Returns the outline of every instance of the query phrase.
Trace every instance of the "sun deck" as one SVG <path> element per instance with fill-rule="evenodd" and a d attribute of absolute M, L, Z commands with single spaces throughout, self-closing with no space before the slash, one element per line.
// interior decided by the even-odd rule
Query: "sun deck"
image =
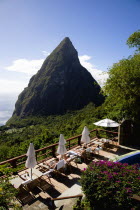
<path fill-rule="evenodd" d="M 77 167 L 74 161 L 71 161 L 71 166 L 66 168 L 68 169 L 63 173 L 60 173 L 56 175 L 49 178 L 51 182 L 51 187 L 44 191 L 41 191 L 36 194 L 32 202 L 30 202 L 22 207 L 24 208 L 22 209 L 37 209 L 35 208 L 42 209 L 51 209 L 50 206 L 50 198 L 57 198 L 60 196 L 70 196 L 74 195 L 74 192 L 79 195 L 79 192 L 82 192 L 81 189 L 79 182 L 82 171 L 85 167 L 86 168 L 91 161 L 105 160 L 114 159 L 114 158 L 119 156 L 130 152 L 134 150 L 133 149 L 125 147 L 120 146 L 116 143 L 110 142 L 109 147 L 104 149 L 105 150 L 100 150 L 99 154 L 95 153 L 96 154 L 92 155 L 92 159 L 85 161 L 87 162 L 77 163 Z M 30 169 L 27 169 L 20 172 L 19 172 L 18 176 L 14 177 L 11 181 L 11 182 L 14 186 L 14 187 L 18 188 L 23 181 L 21 178 L 25 176 L 23 175 Z M 33 170 L 33 175 L 34 179 L 41 176 L 40 175 L 39 166 L 44 163 L 39 163 Z M 91 147 L 95 147 L 100 144 L 102 140 L 100 139 L 94 138 L 91 142 Z M 50 183 L 47 176 L 43 176 L 43 179 L 48 183 Z M 64 203 L 64 201 L 58 203 L 60 204 Z M 67 199 L 65 203 L 69 202 Z M 76 149 L 80 146 L 73 148 Z M 52 160 L 50 159 L 49 158 L 48 162 Z"/>

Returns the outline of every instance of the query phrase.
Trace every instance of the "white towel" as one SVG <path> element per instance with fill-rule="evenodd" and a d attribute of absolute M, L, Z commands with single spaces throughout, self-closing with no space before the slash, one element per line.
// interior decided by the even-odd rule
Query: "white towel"
<path fill-rule="evenodd" d="M 73 151 L 69 151 L 68 154 L 71 155 L 77 155 L 79 154 Z"/>

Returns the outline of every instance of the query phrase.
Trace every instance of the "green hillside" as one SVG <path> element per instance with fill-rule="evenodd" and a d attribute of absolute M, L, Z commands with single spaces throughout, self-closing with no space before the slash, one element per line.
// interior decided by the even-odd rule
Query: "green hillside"
<path fill-rule="evenodd" d="M 60 133 L 62 133 L 66 139 L 81 133 L 85 125 L 90 129 L 94 129 L 93 123 L 106 117 L 117 121 L 121 121 L 123 119 L 128 119 L 132 121 L 131 127 L 132 133 L 132 141 L 136 146 L 140 146 L 140 141 L 139 143 L 140 135 L 139 131 L 140 129 L 140 53 L 139 48 L 140 42 L 139 38 L 140 34 L 140 30 L 130 36 L 127 42 L 130 47 L 137 47 L 137 52 L 133 56 L 129 56 L 127 59 L 123 59 L 118 62 L 111 67 L 108 72 L 109 73 L 109 77 L 103 89 L 105 95 L 106 93 L 106 99 L 104 103 L 99 107 L 95 107 L 94 103 L 90 103 L 82 109 L 75 111 L 68 112 L 63 115 L 53 115 L 46 117 L 42 117 L 38 115 L 30 116 L 21 118 L 14 116 L 7 122 L 6 126 L 0 126 L 0 161 L 6 160 L 8 158 L 14 157 L 18 155 L 26 153 L 29 143 L 33 142 L 36 150 L 37 149 L 59 141 L 58 140 Z"/>
<path fill-rule="evenodd" d="M 64 115 L 54 116 L 50 116 L 45 118 L 39 117 L 30 117 L 23 119 L 19 120 L 13 119 L 13 121 L 9 123 L 5 126 L 0 127 L 1 132 L 0 139 L 0 161 L 26 153 L 30 142 L 33 142 L 36 150 L 37 149 L 59 141 L 58 140 L 60 133 L 62 133 L 66 139 L 81 133 L 86 124 L 90 130 L 94 129 L 93 123 L 100 119 L 105 114 L 100 110 L 105 110 L 100 107 L 96 108 L 92 103 L 84 108 L 78 111 L 70 112 Z"/>

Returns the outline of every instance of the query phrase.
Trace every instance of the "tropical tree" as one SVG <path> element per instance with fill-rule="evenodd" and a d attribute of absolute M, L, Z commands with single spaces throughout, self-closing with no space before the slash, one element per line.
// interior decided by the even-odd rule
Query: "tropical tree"
<path fill-rule="evenodd" d="M 110 113 L 111 117 L 114 117 L 122 119 L 123 118 L 139 119 L 140 113 L 140 54 L 135 54 L 135 55 L 128 58 L 129 59 L 124 59 L 115 64 L 110 68 L 109 73 L 109 77 L 104 87 L 105 94 L 108 96 L 105 103 L 109 113 Z"/>
<path fill-rule="evenodd" d="M 135 32 L 128 38 L 127 43 L 130 48 L 132 47 L 136 47 L 138 52 L 139 50 L 140 52 L 140 30 L 139 30 Z"/>

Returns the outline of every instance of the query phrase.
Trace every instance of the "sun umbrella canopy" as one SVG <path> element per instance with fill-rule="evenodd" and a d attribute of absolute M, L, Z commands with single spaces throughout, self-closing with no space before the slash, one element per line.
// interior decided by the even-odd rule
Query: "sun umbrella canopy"
<path fill-rule="evenodd" d="M 27 154 L 26 154 L 28 157 L 26 161 L 26 165 L 25 163 L 26 168 L 34 168 L 37 163 L 36 161 L 35 152 L 34 148 L 33 143 L 30 143 L 30 145 L 28 149 Z"/>
<path fill-rule="evenodd" d="M 60 134 L 59 141 L 59 145 L 63 145 L 66 144 L 66 140 L 64 138 L 63 134 Z"/>
<path fill-rule="evenodd" d="M 59 144 L 57 151 L 58 154 L 63 155 L 67 152 L 65 145 L 66 144 L 66 140 L 65 140 L 63 135 L 61 134 L 60 133 Z"/>
<path fill-rule="evenodd" d="M 81 142 L 87 143 L 86 144 L 90 142 L 90 138 L 89 135 L 90 133 L 87 127 L 85 126 L 82 133 Z"/>
<path fill-rule="evenodd" d="M 95 123 L 92 123 L 98 126 L 107 127 L 118 127 L 120 124 L 112 120 L 108 119 L 105 119 L 101 120 Z"/>

